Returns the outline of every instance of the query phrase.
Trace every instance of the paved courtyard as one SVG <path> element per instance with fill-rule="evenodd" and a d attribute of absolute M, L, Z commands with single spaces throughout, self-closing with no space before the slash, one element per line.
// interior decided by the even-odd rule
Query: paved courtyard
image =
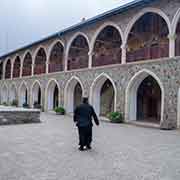
<path fill-rule="evenodd" d="M 132 125 L 122 125 L 106 123 L 101 123 L 100 128 L 94 127 L 94 138 L 93 149 L 90 151 L 79 152 L 77 149 L 77 132 L 71 119 L 72 118 L 58 116 L 51 114 L 43 114 L 40 116 L 44 123 L 38 124 L 7 126 L 0 127 L 0 180 L 86 180 L 169 180 L 180 180 L 180 131 L 161 131 L 161 130 L 136 127 Z"/>

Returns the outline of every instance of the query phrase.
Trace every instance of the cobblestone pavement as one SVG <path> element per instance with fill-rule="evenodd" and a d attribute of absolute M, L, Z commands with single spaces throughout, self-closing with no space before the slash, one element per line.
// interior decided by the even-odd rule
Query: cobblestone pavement
<path fill-rule="evenodd" d="M 58 116 L 51 114 L 42 114 L 41 118 L 44 122 L 40 124 L 19 125 L 13 126 L 4 126 L 0 127 L 0 180 L 85 180 L 180 180 L 180 131 L 163 131 L 155 129 L 142 128 L 124 124 L 122 125 L 106 123 L 101 123 L 100 127 L 94 127 L 94 138 L 93 149 L 89 151 L 79 152 L 77 149 L 77 130 L 73 123 L 71 118 Z"/>

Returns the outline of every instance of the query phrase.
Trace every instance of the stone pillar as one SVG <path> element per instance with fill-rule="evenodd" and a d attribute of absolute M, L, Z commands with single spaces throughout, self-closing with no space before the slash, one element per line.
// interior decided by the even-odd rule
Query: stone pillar
<path fill-rule="evenodd" d="M 49 72 L 49 62 L 46 62 L 46 74 L 50 73 Z"/>
<path fill-rule="evenodd" d="M 14 61 L 12 62 L 11 60 L 11 75 L 10 79 L 14 78 L 13 77 L 13 73 L 14 65 Z"/>
<path fill-rule="evenodd" d="M 36 63 L 32 62 L 32 69 L 31 76 L 34 76 L 34 68 L 35 64 Z"/>
<path fill-rule="evenodd" d="M 169 43 L 169 57 L 171 58 L 175 57 L 175 45 L 176 35 L 174 34 L 170 34 L 168 35 Z"/>
<path fill-rule="evenodd" d="M 121 62 L 122 64 L 126 64 L 126 54 L 127 44 L 125 43 L 124 42 L 121 46 L 122 51 Z"/>
<path fill-rule="evenodd" d="M 20 70 L 20 78 L 22 78 L 23 70 L 23 61 L 21 61 Z"/>
<path fill-rule="evenodd" d="M 90 70 L 92 67 L 92 61 L 93 55 L 93 51 L 89 51 L 88 56 L 89 56 L 88 67 Z"/>

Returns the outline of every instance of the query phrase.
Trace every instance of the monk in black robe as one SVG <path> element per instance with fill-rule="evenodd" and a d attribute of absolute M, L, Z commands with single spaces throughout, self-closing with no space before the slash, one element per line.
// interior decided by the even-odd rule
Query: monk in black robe
<path fill-rule="evenodd" d="M 74 112 L 74 121 L 76 124 L 78 128 L 79 136 L 79 146 L 80 144 L 79 150 L 82 151 L 84 150 L 84 147 L 88 148 L 86 149 L 91 149 L 92 135 L 92 129 L 93 125 L 92 118 L 94 119 L 96 125 L 99 126 L 99 121 L 93 107 L 88 103 L 88 98 L 83 98 L 83 103 L 76 108 Z"/>

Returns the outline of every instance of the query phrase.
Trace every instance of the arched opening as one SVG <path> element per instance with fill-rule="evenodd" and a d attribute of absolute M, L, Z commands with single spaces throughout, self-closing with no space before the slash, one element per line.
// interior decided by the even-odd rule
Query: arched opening
<path fill-rule="evenodd" d="M 122 42 L 120 33 L 119 32 L 115 27 L 111 26 L 107 26 L 100 32 L 96 39 L 94 46 L 93 56 L 92 65 L 93 67 L 98 66 L 108 65 L 113 64 L 117 64 L 121 63 L 121 46 Z"/>
<path fill-rule="evenodd" d="M 142 71 L 133 77 L 128 86 L 126 93 L 126 120 L 129 121 L 142 121 L 161 124 L 159 123 L 163 120 L 164 98 L 164 90 L 162 85 L 159 79 L 152 73 L 146 72 L 147 71 Z"/>
<path fill-rule="evenodd" d="M 17 78 L 20 77 L 20 70 L 21 64 L 21 60 L 19 56 L 17 56 L 14 62 L 13 71 L 13 78 Z"/>
<path fill-rule="evenodd" d="M 23 73 L 22 71 L 22 76 L 31 76 L 32 74 L 32 57 L 30 53 L 28 52 L 25 56 L 23 63 L 23 71 L 22 69 Z"/>
<path fill-rule="evenodd" d="M 5 86 L 4 86 L 1 91 L 1 103 L 8 103 L 8 88 Z"/>
<path fill-rule="evenodd" d="M 0 66 L 0 79 L 4 78 L 3 77 L 3 63 L 1 61 Z"/>
<path fill-rule="evenodd" d="M 41 88 L 39 84 L 37 83 L 35 83 L 32 89 L 32 107 L 34 107 L 36 105 L 41 105 L 41 95 L 42 97 L 41 92 Z"/>
<path fill-rule="evenodd" d="M 51 81 L 47 89 L 47 110 L 50 111 L 54 109 L 59 106 L 60 102 L 59 104 L 59 89 L 57 83 L 55 81 Z"/>
<path fill-rule="evenodd" d="M 78 35 L 73 41 L 71 44 L 68 56 L 68 70 L 79 69 L 83 68 L 87 68 L 88 66 L 89 57 L 88 54 L 89 50 L 89 46 L 87 40 L 84 36 L 80 35 Z"/>
<path fill-rule="evenodd" d="M 161 111 L 161 90 L 157 82 L 152 76 L 148 76 L 143 80 L 138 88 L 137 93 L 137 120 L 142 121 L 146 121 L 151 122 L 160 123 Z"/>
<path fill-rule="evenodd" d="M 155 13 L 149 12 L 145 14 L 134 24 L 128 36 L 127 45 L 127 62 L 131 62 L 143 60 L 157 59 L 158 58 L 169 57 L 169 41 L 168 37 L 169 31 L 168 26 L 165 20 L 159 15 Z"/>
<path fill-rule="evenodd" d="M 101 89 L 100 94 L 100 116 L 107 116 L 108 114 L 109 113 L 114 111 L 114 91 L 113 86 L 109 79 L 107 79 L 104 83 Z"/>
<path fill-rule="evenodd" d="M 77 79 L 73 78 L 75 79 L 73 79 L 68 83 L 66 89 L 65 87 L 66 99 L 66 107 L 67 113 L 73 113 L 75 108 L 79 105 L 81 104 L 82 100 L 83 91 L 82 87 L 80 83 Z"/>
<path fill-rule="evenodd" d="M 101 76 L 103 77 L 98 78 L 93 84 L 91 91 L 91 102 L 93 106 L 94 107 L 96 112 L 99 116 L 103 116 L 106 117 L 110 112 L 114 112 L 116 107 L 116 91 L 114 83 L 110 79 L 105 76 Z"/>
<path fill-rule="evenodd" d="M 49 60 L 49 73 L 61 71 L 63 71 L 63 57 L 64 49 L 61 43 L 59 42 L 55 44 L 52 49 L 51 52 Z"/>
<path fill-rule="evenodd" d="M 17 93 L 15 85 L 13 84 L 11 87 L 9 92 L 10 102 L 11 103 L 16 100 L 17 100 Z"/>
<path fill-rule="evenodd" d="M 175 52 L 176 56 L 180 56 L 180 18 L 177 24 L 176 31 L 176 38 L 175 45 L 176 43 Z"/>
<path fill-rule="evenodd" d="M 40 48 L 37 53 L 35 58 L 34 69 L 34 73 L 35 75 L 42 74 L 46 72 L 46 53 L 44 49 L 42 48 Z"/>
<path fill-rule="evenodd" d="M 5 71 L 5 79 L 10 79 L 11 77 L 11 60 L 9 58 L 6 64 Z"/>
<path fill-rule="evenodd" d="M 23 107 L 24 104 L 28 104 L 28 92 L 27 88 L 25 84 L 23 84 L 20 89 L 19 96 L 19 106 L 22 107 Z"/>

